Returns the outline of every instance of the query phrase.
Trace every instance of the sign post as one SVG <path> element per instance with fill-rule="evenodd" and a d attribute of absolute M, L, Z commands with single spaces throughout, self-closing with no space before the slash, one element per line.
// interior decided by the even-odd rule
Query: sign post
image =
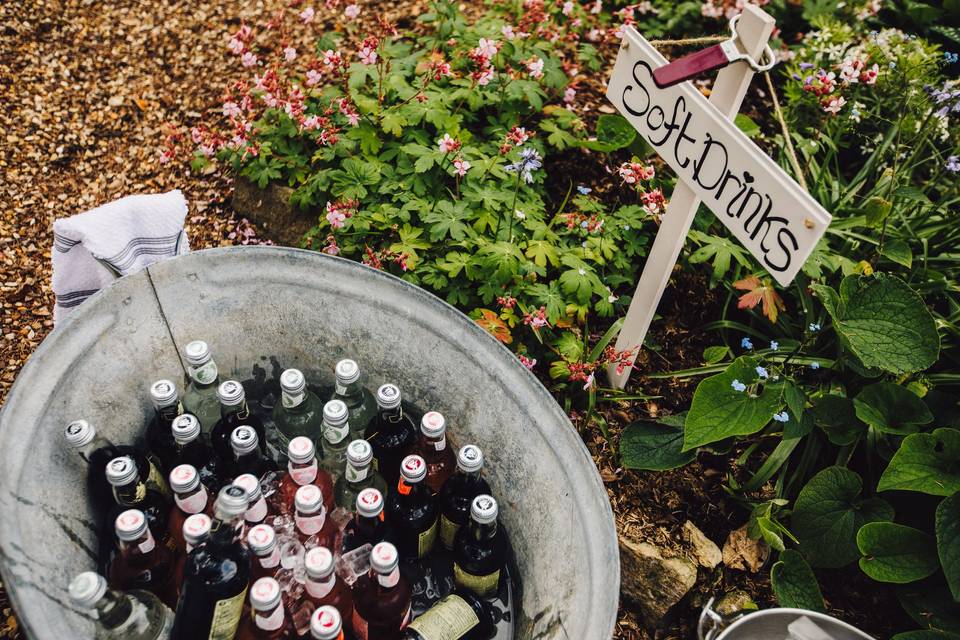
<path fill-rule="evenodd" d="M 735 63 L 720 69 L 709 100 L 687 82 L 660 89 L 653 80 L 653 70 L 668 63 L 664 57 L 634 29 L 628 26 L 607 91 L 607 97 L 677 174 L 678 179 L 646 262 L 615 347 L 617 351 L 632 351 L 630 365 L 635 361 L 701 201 L 721 220 L 782 286 L 791 281 L 830 224 L 830 215 L 732 123 L 754 75 L 748 63 Z M 755 60 L 760 59 L 774 26 L 774 18 L 754 5 L 747 5 L 736 25 L 739 47 Z M 623 389 L 632 369 L 626 366 L 619 375 L 614 365 L 606 371 L 613 387 Z"/>

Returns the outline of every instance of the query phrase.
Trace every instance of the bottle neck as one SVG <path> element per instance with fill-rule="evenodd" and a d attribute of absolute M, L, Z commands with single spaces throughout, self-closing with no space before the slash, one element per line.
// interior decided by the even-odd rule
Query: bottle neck
<path fill-rule="evenodd" d="M 398 584 L 400 576 L 399 568 L 395 568 L 389 574 L 382 574 L 375 571 L 374 572 L 376 579 L 382 591 L 388 591 L 393 589 Z"/>
<path fill-rule="evenodd" d="M 232 415 L 236 415 L 239 419 L 246 419 L 249 415 L 249 409 L 246 400 L 243 401 L 235 405 L 227 405 L 221 404 L 221 417 L 225 418 Z"/>
<path fill-rule="evenodd" d="M 445 433 L 435 437 L 428 436 L 421 433 L 422 441 L 426 450 L 429 452 L 439 452 L 446 449 L 447 445 Z"/>
<path fill-rule="evenodd" d="M 362 483 L 366 482 L 371 472 L 371 463 L 358 467 L 354 466 L 353 464 L 348 462 L 345 468 L 344 476 L 348 484 L 353 487 Z"/>
<path fill-rule="evenodd" d="M 370 517 L 364 516 L 358 513 L 356 516 L 357 520 L 357 529 L 366 537 L 371 538 L 377 534 L 383 525 L 383 511 L 378 516 Z M 374 541 L 379 543 L 379 540 Z"/>
<path fill-rule="evenodd" d="M 201 482 L 196 488 L 190 491 L 182 493 L 175 494 L 175 501 L 178 507 L 186 514 L 198 514 L 205 510 L 208 500 L 208 495 L 204 485 Z"/>
<path fill-rule="evenodd" d="M 323 439 L 328 443 L 332 445 L 342 444 L 346 446 L 350 428 L 348 422 L 338 425 L 331 425 L 324 420 L 322 427 Z"/>
<path fill-rule="evenodd" d="M 475 484 L 479 482 L 481 478 L 482 470 L 473 471 L 469 472 L 463 470 L 458 467 L 458 472 L 463 478 L 466 484 L 471 485 Z"/>
<path fill-rule="evenodd" d="M 268 509 L 265 498 L 261 495 L 251 504 L 249 509 L 245 513 L 244 518 L 248 526 L 253 526 L 263 521 L 266 517 L 268 513 Z"/>
<path fill-rule="evenodd" d="M 239 453 L 234 449 L 234 462 L 240 467 L 245 467 L 246 465 L 255 464 L 262 460 L 262 456 L 258 445 L 252 451 L 241 453 Z"/>
<path fill-rule="evenodd" d="M 212 359 L 201 365 L 194 367 L 191 366 L 188 371 L 191 379 L 195 386 L 199 388 L 206 389 L 214 386 L 218 384 L 218 367 Z"/>
<path fill-rule="evenodd" d="M 118 591 L 108 589 L 96 605 L 97 618 L 101 627 L 105 629 L 113 629 L 119 627 L 130 618 L 133 612 L 133 602 L 131 596 Z"/>
<path fill-rule="evenodd" d="M 279 544 L 275 544 L 270 552 L 266 553 L 263 555 L 256 555 L 261 566 L 266 569 L 270 569 L 278 567 L 280 563 L 281 557 Z"/>
<path fill-rule="evenodd" d="M 155 541 L 148 527 L 144 534 L 137 539 L 132 541 L 120 541 L 120 549 L 126 554 L 145 555 L 150 553 L 155 549 L 156 545 Z"/>
<path fill-rule="evenodd" d="M 336 396 L 345 402 L 349 407 L 353 404 L 357 404 L 362 401 L 362 392 L 363 388 L 358 378 L 358 380 L 348 384 L 343 384 L 338 380 L 336 383 Z"/>
<path fill-rule="evenodd" d="M 388 409 L 383 408 L 379 408 L 379 416 L 381 424 L 390 427 L 390 425 L 399 425 L 403 419 L 403 414 L 402 405 L 397 407 Z"/>
<path fill-rule="evenodd" d="M 163 407 L 159 407 L 155 408 L 156 414 L 160 421 L 167 424 L 169 426 L 182 412 L 182 406 L 179 401 L 173 404 Z"/>
<path fill-rule="evenodd" d="M 88 463 L 90 463 L 95 452 L 101 449 L 110 449 L 114 448 L 113 443 L 105 437 L 96 433 L 91 441 L 77 449 L 82 458 Z"/>
<path fill-rule="evenodd" d="M 116 501 L 120 504 L 126 506 L 130 506 L 138 504 L 145 500 L 147 495 L 147 485 L 137 479 L 130 483 L 125 485 L 113 487 L 113 493 Z"/>
<path fill-rule="evenodd" d="M 254 610 L 254 620 L 257 628 L 264 631 L 275 631 L 283 627 L 284 621 L 284 608 L 281 600 L 277 605 L 268 611 Z"/>
<path fill-rule="evenodd" d="M 302 486 L 312 483 L 316 478 L 318 474 L 319 466 L 315 457 L 309 462 L 298 462 L 288 461 L 288 472 L 290 476 L 297 485 Z"/>
<path fill-rule="evenodd" d="M 497 523 L 495 522 L 484 524 L 478 523 L 471 519 L 470 530 L 472 536 L 475 540 L 484 541 L 494 538 L 497 534 Z"/>
<path fill-rule="evenodd" d="M 321 599 L 326 597 L 332 591 L 336 584 L 336 573 L 331 571 L 331 574 L 323 578 L 313 578 L 308 575 L 304 586 L 309 595 L 317 599 Z"/>
<path fill-rule="evenodd" d="M 211 528 L 210 540 L 215 539 L 221 542 L 235 543 L 241 540 L 244 528 L 244 514 L 222 517 L 214 518 Z"/>
<path fill-rule="evenodd" d="M 300 509 L 296 509 L 295 514 L 295 523 L 298 530 L 304 535 L 311 536 L 319 532 L 324 526 L 326 519 L 326 512 L 322 505 L 319 510 L 313 513 L 303 513 Z"/>
<path fill-rule="evenodd" d="M 298 393 L 291 393 L 284 390 L 281 394 L 281 404 L 285 410 L 293 412 L 300 412 L 307 408 L 307 392 L 305 388 L 304 390 Z"/>

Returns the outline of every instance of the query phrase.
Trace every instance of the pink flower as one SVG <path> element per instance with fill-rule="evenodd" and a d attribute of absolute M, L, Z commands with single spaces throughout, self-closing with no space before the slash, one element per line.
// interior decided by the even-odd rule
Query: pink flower
<path fill-rule="evenodd" d="M 513 39 L 517 36 L 512 25 L 507 24 L 502 27 L 501 31 L 504 37 L 511 41 Z"/>
<path fill-rule="evenodd" d="M 305 23 L 310 23 L 314 19 L 315 13 L 314 9 L 311 7 L 307 7 L 301 11 L 299 15 L 300 19 Z"/>
<path fill-rule="evenodd" d="M 441 153 L 448 153 L 456 151 L 461 148 L 461 144 L 458 140 L 451 138 L 449 134 L 445 134 L 438 142 L 438 146 Z"/>
<path fill-rule="evenodd" d="M 354 3 L 347 6 L 344 11 L 345 16 L 350 19 L 356 19 L 360 13 L 360 6 Z"/>
<path fill-rule="evenodd" d="M 313 130 L 317 129 L 322 128 L 322 121 L 319 115 L 312 115 L 303 120 L 302 127 L 307 130 Z"/>
<path fill-rule="evenodd" d="M 574 102 L 577 93 L 575 88 L 571 86 L 567 86 L 563 99 L 564 103 L 570 104 Z"/>
<path fill-rule="evenodd" d="M 542 306 L 538 310 L 524 315 L 523 322 L 525 325 L 529 325 L 536 329 L 548 325 L 545 308 L 546 307 Z"/>
<path fill-rule="evenodd" d="M 480 38 L 478 45 L 473 51 L 476 56 L 491 59 L 495 57 L 498 51 L 500 46 L 498 42 L 492 39 Z"/>
<path fill-rule="evenodd" d="M 864 62 L 858 59 L 847 59 L 841 64 L 840 75 L 842 80 L 848 83 L 855 83 L 859 82 L 860 72 L 864 66 Z"/>
<path fill-rule="evenodd" d="M 245 24 L 241 26 L 233 37 L 243 42 L 247 42 L 252 38 L 253 34 L 252 28 L 248 25 Z"/>
<path fill-rule="evenodd" d="M 362 63 L 368 65 L 374 65 L 377 61 L 378 55 L 375 49 L 368 45 L 361 48 L 361 49 L 358 55 Z"/>
<path fill-rule="evenodd" d="M 587 37 L 590 41 L 595 42 L 601 40 L 603 36 L 603 33 L 600 29 L 594 28 L 588 32 Z"/>
<path fill-rule="evenodd" d="M 583 386 L 583 390 L 586 391 L 593 387 L 595 382 L 595 375 L 592 371 L 587 377 Z"/>
<path fill-rule="evenodd" d="M 215 147 L 211 144 L 203 144 L 198 147 L 199 151 L 203 156 L 208 158 L 213 156 L 215 152 Z"/>
<path fill-rule="evenodd" d="M 879 66 L 876 62 L 870 68 L 863 71 L 860 75 L 860 81 L 868 85 L 874 85 L 877 81 L 879 70 Z"/>
<path fill-rule="evenodd" d="M 318 85 L 322 80 L 322 74 L 318 71 L 313 69 L 309 69 L 306 74 L 306 85 L 310 87 Z"/>
<path fill-rule="evenodd" d="M 526 67 L 528 72 L 531 77 L 539 79 L 543 76 L 544 62 L 542 58 L 536 57 L 526 61 Z"/>
<path fill-rule="evenodd" d="M 842 107 L 846 104 L 846 100 L 841 96 L 832 96 L 824 99 L 821 103 L 824 111 L 834 115 L 838 114 Z"/>
<path fill-rule="evenodd" d="M 323 55 L 323 64 L 329 68 L 336 67 L 342 64 L 342 56 L 340 51 L 334 51 L 328 48 Z"/>
<path fill-rule="evenodd" d="M 297 56 L 297 52 L 295 48 L 288 46 L 283 51 L 284 57 L 287 62 L 291 62 L 295 60 Z"/>
<path fill-rule="evenodd" d="M 242 113 L 241 109 L 237 103 L 232 101 L 228 101 L 223 104 L 222 111 L 224 116 L 231 117 L 239 117 Z"/>
<path fill-rule="evenodd" d="M 326 208 L 327 210 L 326 217 L 332 228 L 337 229 L 341 228 L 344 226 L 347 215 L 343 212 L 333 203 L 327 201 Z"/>
<path fill-rule="evenodd" d="M 243 67 L 252 67 L 256 65 L 258 61 L 257 57 L 253 52 L 248 51 L 243 54 L 241 58 L 241 62 Z"/>
<path fill-rule="evenodd" d="M 621 165 L 618 170 L 621 179 L 627 184 L 635 184 L 642 180 L 648 180 L 653 178 L 655 173 L 653 167 L 645 167 L 642 163 L 626 162 Z"/>
<path fill-rule="evenodd" d="M 453 165 L 456 170 L 456 173 L 461 177 L 465 175 L 472 165 L 467 161 L 459 158 L 453 161 Z"/>
<path fill-rule="evenodd" d="M 233 54 L 239 55 L 243 53 L 245 46 L 243 42 L 234 36 L 228 43 L 228 48 Z"/>
<path fill-rule="evenodd" d="M 523 144 L 533 136 L 533 134 L 526 131 L 524 127 L 514 127 L 507 135 L 507 140 L 517 146 L 519 146 Z"/>
<path fill-rule="evenodd" d="M 568 16 L 573 12 L 574 8 L 574 2 L 567 0 L 563 5 L 561 11 L 563 15 Z"/>
<path fill-rule="evenodd" d="M 491 67 L 489 67 L 476 74 L 476 81 L 479 86 L 486 86 L 496 77 L 495 70 Z"/>
<path fill-rule="evenodd" d="M 521 354 L 518 354 L 518 358 L 523 366 L 528 369 L 532 371 L 536 364 L 538 360 L 529 358 Z"/>
<path fill-rule="evenodd" d="M 652 214 L 655 214 L 661 211 L 666 205 L 666 201 L 661 189 L 655 189 L 642 194 L 641 198 L 647 211 Z"/>
<path fill-rule="evenodd" d="M 602 11 L 603 5 L 602 0 L 595 0 L 595 1 L 590 11 L 591 14 L 598 14 Z"/>
<path fill-rule="evenodd" d="M 357 126 L 359 122 L 359 114 L 352 106 L 346 98 L 340 98 L 338 102 L 338 109 L 340 113 L 346 116 L 351 126 Z"/>
<path fill-rule="evenodd" d="M 336 256 L 340 254 L 340 249 L 336 242 L 336 238 L 332 235 L 328 235 L 326 240 L 328 244 L 324 248 L 323 246 L 322 252 L 327 254 Z"/>
<path fill-rule="evenodd" d="M 169 149 L 164 149 L 161 153 L 159 160 L 160 164 L 166 164 L 170 162 L 174 158 L 175 154 L 173 149 L 167 148 Z"/>

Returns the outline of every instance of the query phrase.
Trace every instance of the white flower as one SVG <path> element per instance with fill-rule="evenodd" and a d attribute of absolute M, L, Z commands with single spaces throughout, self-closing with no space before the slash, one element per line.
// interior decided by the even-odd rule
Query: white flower
<path fill-rule="evenodd" d="M 353 3 L 346 6 L 344 13 L 347 18 L 354 19 L 360 14 L 360 8 L 357 4 Z"/>
<path fill-rule="evenodd" d="M 602 11 L 603 5 L 602 0 L 596 0 L 590 10 L 591 14 L 598 14 Z"/>
<path fill-rule="evenodd" d="M 523 211 L 519 210 L 515 210 L 515 215 L 518 219 L 523 220 L 526 218 L 526 214 Z"/>
<path fill-rule="evenodd" d="M 527 62 L 527 70 L 531 77 L 535 78 L 539 78 L 543 77 L 544 61 L 542 58 L 538 57 Z"/>
<path fill-rule="evenodd" d="M 438 142 L 438 146 L 441 153 L 449 153 L 456 150 L 460 147 L 460 143 L 456 139 L 451 138 L 449 134 L 445 134 Z"/>
<path fill-rule="evenodd" d="M 291 47 L 286 47 L 283 51 L 285 60 L 288 62 L 291 62 L 295 60 L 297 56 L 297 52 L 295 48 Z"/>
<path fill-rule="evenodd" d="M 308 23 L 312 21 L 314 17 L 315 13 L 314 9 L 311 7 L 307 7 L 302 11 L 300 12 L 299 16 L 304 23 Z"/>
<path fill-rule="evenodd" d="M 506 24 L 501 29 L 502 33 L 508 40 L 512 40 L 516 37 L 516 33 L 514 31 L 512 25 Z"/>
<path fill-rule="evenodd" d="M 494 40 L 480 37 L 478 45 L 475 50 L 475 53 L 488 59 L 494 58 L 498 52 L 499 46 L 498 42 Z"/>
<path fill-rule="evenodd" d="M 574 8 L 574 3 L 568 0 L 563 4 L 562 9 L 562 15 L 569 16 L 573 12 Z"/>

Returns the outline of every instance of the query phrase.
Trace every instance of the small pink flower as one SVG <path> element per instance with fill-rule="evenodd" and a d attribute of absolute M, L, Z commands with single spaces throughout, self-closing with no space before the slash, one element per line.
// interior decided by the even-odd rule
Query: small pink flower
<path fill-rule="evenodd" d="M 307 7 L 301 11 L 299 15 L 300 19 L 305 23 L 310 23 L 314 19 L 315 13 L 314 9 L 311 7 Z"/>
<path fill-rule="evenodd" d="M 543 76 L 544 61 L 541 57 L 536 57 L 526 61 L 526 67 L 528 72 L 531 77 L 539 79 Z"/>
<path fill-rule="evenodd" d="M 563 5 L 561 11 L 563 15 L 568 16 L 573 12 L 574 8 L 574 2 L 567 0 Z"/>
<path fill-rule="evenodd" d="M 595 375 L 592 371 L 587 377 L 583 386 L 583 390 L 586 391 L 593 387 L 595 382 Z"/>
<path fill-rule="evenodd" d="M 548 323 L 545 307 L 541 306 L 538 310 L 524 315 L 523 324 L 531 326 L 536 329 L 546 326 Z"/>
<path fill-rule="evenodd" d="M 232 101 L 229 101 L 224 103 L 222 108 L 224 116 L 231 117 L 239 117 L 242 113 L 241 109 L 237 103 Z"/>
<path fill-rule="evenodd" d="M 533 136 L 533 134 L 526 131 L 524 127 L 514 127 L 507 135 L 507 140 L 517 146 L 519 146 L 523 144 Z"/>
<path fill-rule="evenodd" d="M 565 103 L 569 104 L 573 103 L 576 97 L 577 93 L 575 88 L 571 86 L 567 86 L 563 99 Z"/>
<path fill-rule="evenodd" d="M 502 27 L 501 31 L 504 37 L 508 39 L 508 40 L 512 40 L 516 38 L 516 34 L 512 25 L 507 24 Z"/>
<path fill-rule="evenodd" d="M 340 51 L 334 51 L 329 49 L 324 52 L 323 57 L 323 64 L 327 67 L 334 67 L 339 66 L 342 62 L 342 56 Z"/>
<path fill-rule="evenodd" d="M 245 46 L 243 42 L 235 37 L 232 37 L 228 44 L 228 48 L 233 54 L 239 55 L 243 53 Z"/>
<path fill-rule="evenodd" d="M 327 254 L 336 256 L 340 254 L 340 249 L 336 242 L 335 236 L 331 235 L 327 235 L 327 245 L 323 247 L 322 252 Z"/>
<path fill-rule="evenodd" d="M 822 104 L 823 110 L 828 113 L 835 115 L 839 113 L 839 112 L 846 103 L 846 100 L 841 96 L 834 96 L 823 99 Z"/>
<path fill-rule="evenodd" d="M 456 170 L 456 173 L 462 178 L 472 166 L 468 161 L 459 158 L 453 161 L 453 165 Z"/>
<path fill-rule="evenodd" d="M 496 56 L 500 46 L 498 42 L 495 40 L 484 38 L 480 38 L 478 45 L 474 50 L 475 55 L 484 57 L 488 59 L 492 59 Z"/>
<path fill-rule="evenodd" d="M 360 51 L 358 55 L 360 60 L 363 64 L 370 65 L 374 65 L 377 61 L 378 55 L 375 49 L 368 46 L 364 46 Z"/>
<path fill-rule="evenodd" d="M 358 17 L 360 13 L 360 6 L 354 3 L 347 6 L 344 11 L 345 16 L 350 19 L 354 19 Z"/>
<path fill-rule="evenodd" d="M 332 228 L 337 229 L 341 228 L 344 226 L 347 215 L 339 209 L 332 203 L 328 202 L 326 206 L 327 211 L 326 218 L 331 225 Z"/>
<path fill-rule="evenodd" d="M 869 68 L 863 71 L 860 75 L 860 81 L 868 85 L 874 85 L 877 80 L 879 72 L 879 65 L 876 63 Z"/>
<path fill-rule="evenodd" d="M 241 62 L 243 67 L 252 67 L 256 65 L 258 61 L 257 57 L 253 52 L 248 51 L 243 54 L 241 58 Z"/>
<path fill-rule="evenodd" d="M 192 127 L 191 130 L 191 139 L 194 144 L 199 144 L 203 139 L 203 134 L 202 130 L 198 127 Z"/>
<path fill-rule="evenodd" d="M 213 156 L 215 152 L 215 147 L 211 144 L 203 144 L 198 147 L 200 152 L 203 156 L 208 158 Z"/>
<path fill-rule="evenodd" d="M 313 130 L 317 129 L 322 128 L 322 121 L 319 115 L 312 115 L 303 120 L 302 127 L 307 130 Z"/>
<path fill-rule="evenodd" d="M 602 11 L 603 5 L 602 0 L 595 0 L 595 1 L 590 11 L 591 14 L 598 14 Z"/>
<path fill-rule="evenodd" d="M 648 180 L 654 177 L 654 171 L 653 167 L 645 167 L 642 163 L 626 162 L 619 167 L 618 171 L 621 178 L 626 184 L 632 185 L 637 183 L 641 180 Z"/>
<path fill-rule="evenodd" d="M 168 148 L 161 152 L 159 160 L 160 164 L 166 164 L 170 162 L 174 158 L 175 154 L 173 149 Z"/>
<path fill-rule="evenodd" d="M 596 42 L 603 38 L 603 33 L 600 29 L 594 28 L 588 32 L 587 37 L 589 41 Z"/>
<path fill-rule="evenodd" d="M 458 140 L 451 138 L 449 134 L 445 134 L 438 142 L 438 146 L 441 153 L 448 153 L 456 151 L 461 147 L 461 143 Z"/>
<path fill-rule="evenodd" d="M 322 74 L 318 71 L 313 69 L 309 69 L 306 74 L 306 85 L 311 87 L 319 84 L 322 80 Z"/>
<path fill-rule="evenodd" d="M 528 369 L 532 371 L 536 364 L 538 360 L 529 358 L 521 354 L 518 354 L 518 358 L 523 366 Z"/>
<path fill-rule="evenodd" d="M 294 61 L 297 56 L 297 52 L 295 48 L 288 46 L 283 50 L 285 61 L 290 62 Z"/>
<path fill-rule="evenodd" d="M 480 72 L 476 77 L 476 81 L 479 86 L 486 86 L 494 79 L 496 75 L 494 70 L 492 67 L 488 67 Z"/>

